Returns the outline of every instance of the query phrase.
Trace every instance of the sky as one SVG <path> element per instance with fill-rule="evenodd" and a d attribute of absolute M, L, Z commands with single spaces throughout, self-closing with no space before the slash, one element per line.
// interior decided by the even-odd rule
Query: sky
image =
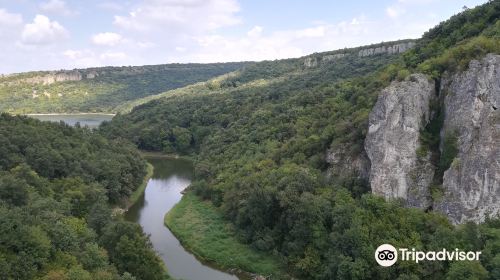
<path fill-rule="evenodd" d="M 88 0 L 84 1 L 68 0 L 0 0 L 0 73 L 4 74 L 38 70 L 70 69 L 103 66 L 119 66 L 193 62 L 202 63 L 214 62 L 270 60 L 302 56 L 313 53 L 400 39 L 417 38 L 430 28 L 462 10 L 464 6 L 471 8 L 486 2 L 486 0 L 363 0 L 340 1 L 336 0 L 131 0 Z"/>

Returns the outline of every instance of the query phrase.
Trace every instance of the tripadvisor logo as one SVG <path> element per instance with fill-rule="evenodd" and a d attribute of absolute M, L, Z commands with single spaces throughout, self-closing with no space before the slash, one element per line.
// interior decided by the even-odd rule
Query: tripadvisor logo
<path fill-rule="evenodd" d="M 464 251 L 457 249 L 450 251 L 443 249 L 439 251 L 418 251 L 413 248 L 411 250 L 407 248 L 401 248 L 397 249 L 393 246 L 389 244 L 382 244 L 375 250 L 375 259 L 379 265 L 386 267 L 392 266 L 397 262 L 398 258 L 402 261 L 411 261 L 417 263 L 424 260 L 431 261 L 478 261 L 481 254 L 481 251 Z"/>
<path fill-rule="evenodd" d="M 389 244 L 383 244 L 379 246 L 375 252 L 375 259 L 379 265 L 386 267 L 392 266 L 397 261 L 398 257 L 397 251 L 396 248 Z"/>

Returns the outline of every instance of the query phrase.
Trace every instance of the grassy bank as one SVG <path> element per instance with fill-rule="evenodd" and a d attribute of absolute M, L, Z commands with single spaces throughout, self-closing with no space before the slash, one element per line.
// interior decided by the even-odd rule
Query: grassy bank
<path fill-rule="evenodd" d="M 147 163 L 147 173 L 143 180 L 143 181 L 139 187 L 131 194 L 127 203 L 126 208 L 127 209 L 136 203 L 137 201 L 143 193 L 146 187 L 149 180 L 152 176 L 154 171 L 154 167 L 149 163 Z"/>
<path fill-rule="evenodd" d="M 267 276 L 272 275 L 272 279 L 281 278 L 285 274 L 278 258 L 262 252 L 255 251 L 247 245 L 243 244 L 236 239 L 232 226 L 225 220 L 220 212 L 209 202 L 203 201 L 193 194 L 189 192 L 184 195 L 182 199 L 165 217 L 165 223 L 186 248 L 202 259 L 216 264 L 227 269 L 239 269 L 245 271 Z"/>

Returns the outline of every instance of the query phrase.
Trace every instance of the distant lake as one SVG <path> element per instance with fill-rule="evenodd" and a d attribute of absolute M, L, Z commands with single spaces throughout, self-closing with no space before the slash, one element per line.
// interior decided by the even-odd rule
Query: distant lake
<path fill-rule="evenodd" d="M 89 113 L 87 114 L 28 114 L 28 116 L 34 118 L 38 119 L 42 121 L 47 121 L 58 122 L 62 121 L 69 125 L 73 126 L 77 123 L 80 123 L 81 126 L 87 126 L 91 128 L 95 128 L 99 126 L 103 121 L 109 121 L 115 116 L 110 114 L 93 114 Z"/>

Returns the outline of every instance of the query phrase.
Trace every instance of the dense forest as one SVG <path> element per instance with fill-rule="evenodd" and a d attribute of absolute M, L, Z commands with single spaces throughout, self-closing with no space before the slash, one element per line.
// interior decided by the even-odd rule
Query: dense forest
<path fill-rule="evenodd" d="M 464 70 L 471 59 L 480 58 L 488 53 L 500 53 L 500 1 L 491 1 L 477 8 L 465 10 L 425 33 L 413 49 L 401 55 L 382 54 L 364 57 L 357 56 L 355 51 L 332 61 L 309 67 L 304 64 L 304 58 L 262 62 L 247 66 L 233 75 L 178 90 L 174 94 L 136 107 L 130 114 L 120 115 L 101 127 L 101 132 L 111 138 L 127 138 L 143 149 L 190 155 L 196 158 L 196 179 L 189 189 L 203 198 L 212 201 L 237 228 L 239 238 L 260 250 L 272 252 L 282 257 L 291 272 L 302 279 L 500 279 L 500 219 L 491 219 L 480 225 L 470 223 L 454 227 L 442 214 L 407 208 L 397 201 L 388 202 L 371 194 L 367 182 L 347 169 L 330 172 L 325 157 L 326 150 L 339 150 L 352 159 L 362 155 L 369 113 L 381 89 L 394 80 L 402 80 L 412 73 L 421 72 L 438 82 L 443 73 Z M 426 250 L 449 248 L 482 251 L 480 262 L 426 262 L 419 264 L 403 262 L 388 268 L 379 267 L 373 257 L 374 248 L 383 243 Z"/>
<path fill-rule="evenodd" d="M 108 140 L 87 128 L 74 128 L 64 124 L 42 122 L 33 119 L 0 114 L 0 279 L 37 279 L 52 280 L 75 279 L 87 280 L 96 279 L 122 280 L 143 279 L 169 279 L 165 268 L 139 225 L 123 221 L 112 215 L 112 207 L 122 204 L 140 184 L 146 172 L 146 163 L 131 144 L 117 140 Z"/>
<path fill-rule="evenodd" d="M 238 69 L 248 63 L 238 62 L 236 63 L 193 64 L 174 64 L 127 67 L 111 67 L 80 69 L 68 71 L 40 72 L 33 72 L 10 75 L 0 77 L 0 111 L 12 113 L 63 113 L 86 112 L 104 112 L 109 113 L 118 111 L 117 107 L 141 98 L 209 79 Z"/>

